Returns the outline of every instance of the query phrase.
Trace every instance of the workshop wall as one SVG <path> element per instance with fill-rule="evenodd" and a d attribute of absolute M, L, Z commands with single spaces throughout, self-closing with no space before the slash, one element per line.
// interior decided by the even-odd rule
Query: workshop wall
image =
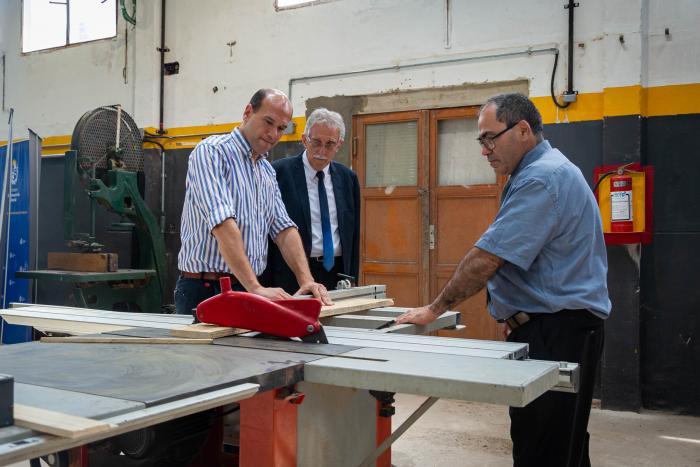
<path fill-rule="evenodd" d="M 166 13 L 166 62 L 180 62 L 179 74 L 165 76 L 165 128 L 218 124 L 239 121 L 243 105 L 260 85 L 291 89 L 296 116 L 304 116 L 306 100 L 318 96 L 379 94 L 387 91 L 432 88 L 461 84 L 528 79 L 532 96 L 548 96 L 553 58 L 552 53 L 521 53 L 556 46 L 562 52 L 555 82 L 557 93 L 565 89 L 566 68 L 567 12 L 560 3 L 543 0 L 520 2 L 497 0 L 477 9 L 471 2 L 452 2 L 450 38 L 446 47 L 446 16 L 444 2 L 437 0 L 340 0 L 276 12 L 272 1 L 208 0 L 197 2 L 168 2 Z M 158 127 L 160 16 L 160 1 L 144 0 L 137 3 L 136 26 L 129 25 L 119 16 L 117 37 L 54 50 L 21 54 L 21 2 L 4 2 L 0 52 L 6 56 L 5 108 L 16 108 L 17 127 L 31 127 L 43 136 L 68 135 L 82 113 L 103 104 L 121 103 L 141 127 Z M 575 10 L 575 89 L 584 94 L 599 93 L 605 88 L 640 85 L 653 86 L 698 82 L 698 30 L 693 25 L 700 6 L 692 0 L 669 2 L 657 0 L 588 0 Z M 546 112 L 554 122 L 573 121 L 596 109 L 579 105 L 557 114 L 550 102 Z M 397 69 L 391 68 L 434 62 L 446 63 Z M 355 73 L 332 78 L 313 78 L 318 75 Z M 384 71 L 356 73 L 381 67 Z M 0 138 L 7 133 L 4 125 L 0 130 Z M 668 26 L 670 38 L 663 34 Z"/>
<path fill-rule="evenodd" d="M 700 37 L 700 2 L 689 0 L 581 0 L 575 12 L 573 89 L 579 92 L 576 102 L 560 110 L 549 97 L 555 48 L 561 53 L 553 84 L 556 95 L 567 88 L 567 2 L 493 0 L 486 5 L 452 1 L 449 15 L 442 0 L 338 0 L 276 12 L 272 1 L 206 0 L 198 2 L 168 2 L 166 14 L 166 62 L 179 62 L 179 73 L 165 77 L 164 124 L 168 134 L 158 140 L 166 149 L 166 238 L 172 267 L 179 243 L 179 219 L 187 154 L 202 136 L 180 136 L 230 130 L 240 119 L 244 105 L 257 87 L 277 87 L 291 94 L 297 128 L 274 149 L 273 159 L 297 150 L 305 114 L 322 104 L 348 115 L 373 112 L 379 101 L 417 108 L 456 106 L 484 102 L 479 93 L 483 86 L 523 85 L 543 114 L 546 136 L 579 166 L 591 184 L 595 165 L 637 161 L 656 166 L 654 243 L 645 247 L 609 246 L 609 280 L 614 313 L 607 324 L 600 393 L 605 407 L 636 410 L 643 406 L 699 414 L 700 401 L 691 389 L 700 383 L 699 321 L 700 297 L 697 285 L 699 259 L 692 246 L 700 240 L 700 198 L 697 181 L 700 147 L 692 135 L 700 122 Z M 139 125 L 153 132 L 159 125 L 159 83 L 160 1 L 142 0 L 137 3 L 136 26 L 128 25 L 119 17 L 117 38 L 53 50 L 20 55 L 21 2 L 4 2 L 0 8 L 0 55 L 5 55 L 3 122 L 10 107 L 15 107 L 15 135 L 23 135 L 29 127 L 45 138 L 45 153 L 64 152 L 75 123 L 84 112 L 100 105 L 120 103 Z M 160 207 L 159 192 L 153 185 L 145 195 L 150 205 Z M 152 174 L 159 174 L 159 158 L 154 156 Z M 7 127 L 0 124 L 0 140 L 6 139 Z M 431 95 L 431 100 L 420 99 L 422 91 Z M 42 209 L 61 209 L 43 202 Z M 349 164 L 346 151 L 339 158 Z"/>

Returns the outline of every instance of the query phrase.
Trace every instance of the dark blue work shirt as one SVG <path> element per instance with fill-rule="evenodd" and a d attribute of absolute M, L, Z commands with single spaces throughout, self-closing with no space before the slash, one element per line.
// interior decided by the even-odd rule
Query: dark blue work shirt
<path fill-rule="evenodd" d="M 509 186 L 495 220 L 475 245 L 507 261 L 487 284 L 490 296 L 489 311 L 495 319 L 505 319 L 520 311 L 531 313 L 553 313 L 563 309 L 587 309 L 603 319 L 609 315 L 611 307 L 607 287 L 607 255 L 598 205 L 580 170 L 561 153 L 545 140 L 526 154 L 511 176 Z"/>

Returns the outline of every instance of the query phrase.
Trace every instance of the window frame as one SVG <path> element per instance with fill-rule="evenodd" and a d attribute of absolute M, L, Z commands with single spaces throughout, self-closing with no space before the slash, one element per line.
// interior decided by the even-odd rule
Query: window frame
<path fill-rule="evenodd" d="M 66 17 L 66 44 L 64 45 L 53 47 L 49 47 L 25 52 L 23 51 L 24 39 L 24 8 L 25 0 L 21 0 L 20 30 L 20 38 L 19 45 L 21 57 L 22 56 L 33 54 L 53 51 L 75 47 L 85 44 L 94 43 L 99 41 L 114 40 L 118 38 L 119 34 L 118 25 L 119 27 L 119 0 L 115 0 L 115 34 L 112 36 L 84 41 L 70 43 L 68 42 L 69 38 L 70 20 L 69 16 Z M 63 0 L 68 2 L 71 0 Z"/>
<path fill-rule="evenodd" d="M 296 5 L 284 6 L 278 6 L 278 0 L 274 0 L 274 7 L 277 12 L 290 10 L 308 7 L 330 2 L 337 1 L 335 0 L 305 0 L 305 3 L 301 3 Z"/>

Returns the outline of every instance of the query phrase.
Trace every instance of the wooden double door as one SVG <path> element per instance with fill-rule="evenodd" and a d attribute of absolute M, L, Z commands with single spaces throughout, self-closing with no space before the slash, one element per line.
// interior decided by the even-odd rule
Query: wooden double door
<path fill-rule="evenodd" d="M 447 282 L 467 250 L 472 247 L 494 218 L 497 211 L 503 180 L 497 177 L 484 157 L 476 140 L 478 107 L 413 111 L 354 116 L 353 121 L 353 166 L 357 171 L 362 189 L 362 204 L 360 262 L 362 284 L 387 284 L 387 294 L 395 299 L 397 306 L 419 306 L 429 303 Z M 458 306 L 469 338 L 499 339 L 497 325 L 487 312 L 485 290 Z"/>

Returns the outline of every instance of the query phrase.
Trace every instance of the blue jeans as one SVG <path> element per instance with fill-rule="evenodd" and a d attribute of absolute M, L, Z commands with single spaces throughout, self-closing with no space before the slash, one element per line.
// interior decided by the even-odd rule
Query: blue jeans
<path fill-rule="evenodd" d="M 174 293 L 174 301 L 176 308 L 176 313 L 179 314 L 195 316 L 195 311 L 198 304 L 203 301 L 215 295 L 220 293 L 219 281 L 210 281 L 192 278 L 186 278 L 181 276 L 177 280 Z"/>

